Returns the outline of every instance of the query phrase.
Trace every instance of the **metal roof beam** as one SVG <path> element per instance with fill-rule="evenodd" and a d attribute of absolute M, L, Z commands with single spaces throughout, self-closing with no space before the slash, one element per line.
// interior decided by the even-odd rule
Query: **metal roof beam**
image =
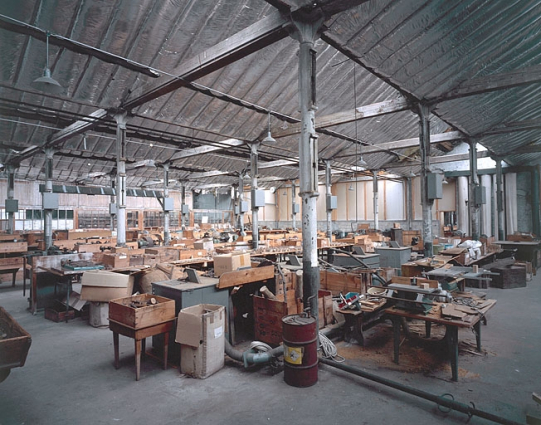
<path fill-rule="evenodd" d="M 45 42 L 49 34 L 49 43 L 58 46 L 62 47 L 74 52 L 95 57 L 104 62 L 114 64 L 155 78 L 159 77 L 159 73 L 149 67 L 132 61 L 117 55 L 92 47 L 71 39 L 43 30 L 39 28 L 4 15 L 0 14 L 0 28 L 10 31 L 26 35 Z"/>
<path fill-rule="evenodd" d="M 336 113 L 321 117 L 316 117 L 316 130 L 356 121 L 359 120 L 383 115 L 410 109 L 411 106 L 407 99 L 403 98 L 379 102 L 374 104 L 362 106 L 355 109 Z M 273 131 L 273 138 L 279 138 L 301 133 L 301 123 L 291 125 L 288 129 L 277 130 Z"/>
<path fill-rule="evenodd" d="M 137 90 L 122 105 L 123 109 L 129 110 L 173 91 L 191 82 L 209 74 L 276 42 L 288 36 L 287 28 L 291 25 L 290 21 L 282 16 L 279 11 L 275 11 L 270 15 L 219 43 L 194 57 L 182 63 L 172 74 L 178 76 L 167 81 L 156 81 Z"/>
<path fill-rule="evenodd" d="M 431 105 L 454 99 L 487 93 L 494 91 L 517 87 L 523 85 L 541 82 L 541 65 L 535 65 L 533 66 L 516 70 L 510 72 L 484 76 L 467 80 L 460 84 L 459 86 L 440 97 L 428 101 Z"/>
<path fill-rule="evenodd" d="M 363 155 L 369 153 L 385 152 L 390 150 L 407 148 L 412 147 L 419 147 L 419 137 L 404 139 L 396 141 L 381 143 L 377 145 L 363 146 L 362 153 Z M 455 141 L 465 139 L 461 132 L 454 131 L 430 135 L 430 143 L 433 144 L 448 141 Z"/>
<path fill-rule="evenodd" d="M 218 142 L 217 143 L 224 146 L 201 146 L 194 148 L 184 150 L 173 155 L 169 160 L 172 161 L 190 157 L 202 154 L 219 151 L 225 149 L 229 147 L 241 146 L 245 144 L 245 142 L 241 140 L 235 139 L 230 139 Z"/>

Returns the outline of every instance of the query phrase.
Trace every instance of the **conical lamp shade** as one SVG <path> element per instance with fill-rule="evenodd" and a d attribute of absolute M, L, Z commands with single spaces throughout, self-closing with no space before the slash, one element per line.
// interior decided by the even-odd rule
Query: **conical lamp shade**
<path fill-rule="evenodd" d="M 365 169 L 368 165 L 366 161 L 364 160 L 362 156 L 358 159 L 357 166 L 361 167 L 365 167 Z"/>
<path fill-rule="evenodd" d="M 51 77 L 51 73 L 49 68 L 45 68 L 44 71 L 43 76 L 38 78 L 31 83 L 31 86 L 38 90 L 49 93 L 54 94 L 59 94 L 63 92 L 63 88 L 56 80 Z"/>
<path fill-rule="evenodd" d="M 266 137 L 261 141 L 264 143 L 276 143 L 276 141 L 272 136 L 270 131 L 269 130 L 267 137 Z"/>

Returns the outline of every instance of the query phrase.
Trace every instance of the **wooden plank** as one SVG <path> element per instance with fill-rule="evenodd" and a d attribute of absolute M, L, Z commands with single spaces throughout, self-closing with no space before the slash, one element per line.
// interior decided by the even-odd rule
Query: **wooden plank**
<path fill-rule="evenodd" d="M 22 253 L 27 251 L 28 249 L 27 242 L 2 242 L 4 243 L 0 243 L 0 253 Z"/>
<path fill-rule="evenodd" d="M 245 284 L 274 278 L 274 266 L 267 266 L 265 267 L 249 268 L 249 269 L 227 272 L 221 275 L 217 287 L 220 289 L 232 287 Z"/>

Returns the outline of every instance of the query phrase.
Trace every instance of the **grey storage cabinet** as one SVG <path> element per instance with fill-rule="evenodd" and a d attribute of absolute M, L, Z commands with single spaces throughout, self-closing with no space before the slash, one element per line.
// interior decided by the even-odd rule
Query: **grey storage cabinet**
<path fill-rule="evenodd" d="M 368 267 L 371 268 L 380 268 L 380 254 L 368 254 L 362 255 L 352 254 L 355 258 L 353 258 L 346 254 L 333 254 L 333 260 L 332 264 L 336 266 L 347 267 L 362 267 L 361 263 L 360 263 L 354 259 L 356 258 L 360 260 Z"/>
<path fill-rule="evenodd" d="M 184 282 L 176 280 L 165 281 L 152 283 L 152 294 L 165 297 L 175 301 L 175 315 L 178 316 L 179 311 L 184 308 L 200 304 L 211 304 L 225 306 L 228 313 L 229 309 L 229 293 L 228 289 L 218 289 L 216 286 L 216 279 L 212 279 L 212 282 L 205 282 L 205 278 L 201 277 L 202 283 L 198 283 Z M 169 339 L 169 360 L 177 362 L 180 361 L 180 344 L 175 343 L 176 327 L 170 332 Z M 163 335 L 152 336 L 152 341 L 153 347 L 160 351 L 163 350 Z"/>
<path fill-rule="evenodd" d="M 375 252 L 380 255 L 380 267 L 389 267 L 401 269 L 401 265 L 409 261 L 411 256 L 411 247 L 389 248 L 391 247 L 375 247 Z"/>

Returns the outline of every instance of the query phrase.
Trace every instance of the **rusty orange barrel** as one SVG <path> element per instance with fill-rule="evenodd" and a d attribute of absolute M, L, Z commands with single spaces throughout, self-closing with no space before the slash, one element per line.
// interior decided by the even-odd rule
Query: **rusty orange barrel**
<path fill-rule="evenodd" d="M 284 353 L 284 379 L 287 384 L 297 387 L 308 387 L 314 385 L 318 379 L 317 331 L 315 318 L 304 315 L 290 315 L 283 317 L 282 322 Z"/>

